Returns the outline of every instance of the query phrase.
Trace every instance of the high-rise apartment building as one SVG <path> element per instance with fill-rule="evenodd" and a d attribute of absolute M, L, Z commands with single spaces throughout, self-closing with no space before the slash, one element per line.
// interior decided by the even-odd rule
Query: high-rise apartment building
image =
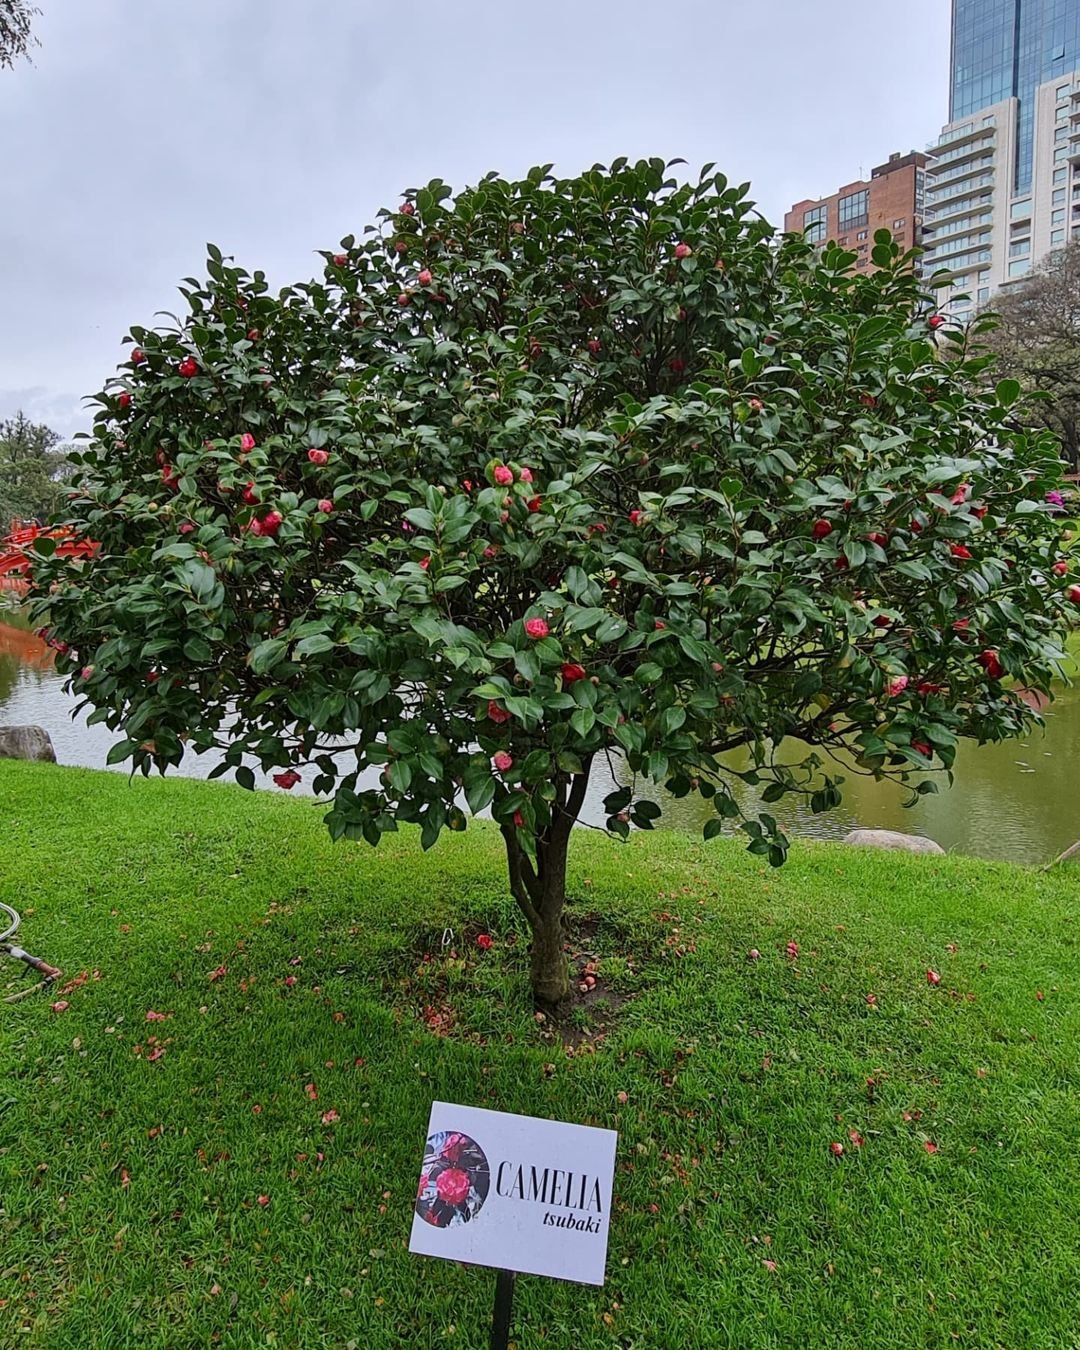
<path fill-rule="evenodd" d="M 961 315 L 988 299 L 995 290 L 1023 278 L 1047 252 L 1068 242 L 1080 220 L 1080 0 L 953 0 L 950 102 L 950 120 L 930 150 L 926 188 L 924 273 L 948 269 L 953 284 L 941 294 L 947 307 Z"/>
<path fill-rule="evenodd" d="M 920 244 L 923 209 L 924 174 L 928 156 L 911 151 L 908 155 L 892 154 L 887 162 L 872 169 L 870 178 L 849 183 L 830 196 L 796 203 L 785 215 L 784 232 L 805 234 L 811 244 L 834 240 L 857 254 L 856 268 L 876 271 L 870 258 L 875 230 L 888 228 L 904 249 Z"/>

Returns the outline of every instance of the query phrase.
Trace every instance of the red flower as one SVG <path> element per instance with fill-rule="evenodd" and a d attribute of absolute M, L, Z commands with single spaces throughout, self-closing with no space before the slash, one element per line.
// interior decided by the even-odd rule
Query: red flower
<path fill-rule="evenodd" d="M 888 681 L 886 685 L 886 692 L 888 697 L 892 698 L 897 697 L 905 691 L 909 682 L 909 677 L 905 675 L 901 675 L 893 678 Z"/>
<path fill-rule="evenodd" d="M 410 296 L 408 292 L 401 292 L 397 298 L 398 305 L 402 307 L 407 307 L 410 303 Z"/>
<path fill-rule="evenodd" d="M 830 535 L 833 531 L 833 525 L 827 520 L 823 518 L 817 520 L 812 527 L 812 536 L 816 539 L 823 539 Z"/>
<path fill-rule="evenodd" d="M 525 827 L 525 821 L 521 811 L 515 811 L 512 819 L 515 827 L 520 829 Z"/>
<path fill-rule="evenodd" d="M 868 541 L 875 544 L 883 549 L 887 547 L 888 543 L 888 536 L 879 532 L 875 532 L 867 535 Z"/>
<path fill-rule="evenodd" d="M 670 369 L 676 373 L 681 373 L 685 368 L 685 363 L 680 357 L 674 357 L 669 363 Z"/>
<path fill-rule="evenodd" d="M 489 950 L 493 945 L 493 940 L 488 934 L 484 933 L 477 936 L 476 941 L 477 946 L 483 950 Z"/>
<path fill-rule="evenodd" d="M 876 406 L 876 398 L 872 395 L 864 392 L 860 397 L 860 401 L 866 406 L 872 408 Z"/>
<path fill-rule="evenodd" d="M 503 708 L 494 700 L 490 700 L 487 706 L 487 715 L 490 720 L 497 724 L 502 724 L 506 722 L 510 719 L 511 715 L 507 710 Z"/>
<path fill-rule="evenodd" d="M 192 522 L 182 522 L 178 527 L 178 533 L 184 535 L 193 532 L 196 527 Z"/>
<path fill-rule="evenodd" d="M 125 391 L 118 396 L 118 405 L 121 410 L 126 410 L 129 406 L 131 402 L 131 397 L 130 393 Z"/>
<path fill-rule="evenodd" d="M 199 368 L 198 364 L 193 357 L 189 355 L 179 364 L 178 373 L 185 378 L 191 378 L 199 373 Z"/>
<path fill-rule="evenodd" d="M 587 344 L 589 352 L 594 355 L 599 355 L 602 349 L 602 344 L 600 340 L 595 338 L 589 340 Z"/>
<path fill-rule="evenodd" d="M 440 1198 L 447 1203 L 453 1205 L 461 1205 L 467 1198 L 471 1185 L 468 1173 L 461 1169 L 454 1167 L 442 1170 L 436 1179 L 436 1190 Z"/>
<path fill-rule="evenodd" d="M 421 286 L 426 287 L 430 285 L 432 281 L 432 273 L 426 268 L 420 271 L 417 278 L 418 282 Z"/>
<path fill-rule="evenodd" d="M 654 622 L 654 631 L 665 631 L 667 626 L 665 622 L 657 618 Z"/>
<path fill-rule="evenodd" d="M 247 332 L 247 339 L 252 342 L 257 342 L 261 337 L 260 330 L 253 328 Z"/>
<path fill-rule="evenodd" d="M 580 664 L 574 663 L 566 663 L 561 666 L 561 673 L 564 684 L 569 684 L 580 680 L 586 677 L 586 671 Z"/>
<path fill-rule="evenodd" d="M 952 505 L 960 505 L 966 503 L 971 493 L 971 485 L 967 483 L 961 483 L 951 499 Z"/>
<path fill-rule="evenodd" d="M 469 1141 L 466 1136 L 456 1132 L 449 1135 L 439 1156 L 448 1162 L 455 1163 L 459 1161 Z"/>
<path fill-rule="evenodd" d="M 932 987 L 940 986 L 941 978 L 940 974 L 932 969 L 928 969 L 926 972 L 926 978 L 929 985 Z"/>
<path fill-rule="evenodd" d="M 928 681 L 923 681 L 917 687 L 917 693 L 922 697 L 927 697 L 931 695 L 940 693 L 943 689 L 941 684 Z"/>
<path fill-rule="evenodd" d="M 401 213 L 406 215 L 411 216 L 415 213 L 415 206 L 412 202 L 406 201 L 401 208 Z"/>
<path fill-rule="evenodd" d="M 513 757 L 507 751 L 497 751 L 493 758 L 494 767 L 500 772 L 506 772 L 513 767 Z"/>
<path fill-rule="evenodd" d="M 326 498 L 318 500 L 317 508 L 320 513 L 329 514 L 333 511 L 333 504 L 331 500 Z"/>
<path fill-rule="evenodd" d="M 686 242 L 681 242 L 676 245 L 674 252 L 676 259 L 682 260 L 692 255 L 693 250 Z"/>
<path fill-rule="evenodd" d="M 245 452 L 253 450 L 256 446 L 256 441 L 254 436 L 249 433 L 243 433 L 240 438 L 240 448 L 241 452 Z"/>
<path fill-rule="evenodd" d="M 787 943 L 786 948 L 786 954 L 791 959 L 797 958 L 799 954 L 799 944 L 793 940 Z"/>
<path fill-rule="evenodd" d="M 550 632 L 549 626 L 545 620 L 541 618 L 532 618 L 527 620 L 524 625 L 524 630 L 527 636 L 535 640 L 542 639 L 548 636 Z"/>
<path fill-rule="evenodd" d="M 989 506 L 983 505 L 972 507 L 972 514 L 977 518 L 981 520 L 988 514 Z"/>
<path fill-rule="evenodd" d="M 939 1150 L 939 1146 L 935 1143 L 929 1140 L 925 1140 L 923 1145 L 925 1150 L 928 1154 L 936 1154 Z"/>
<path fill-rule="evenodd" d="M 155 670 L 150 670 L 146 676 L 147 683 L 152 684 L 157 682 L 160 678 L 160 673 Z"/>
<path fill-rule="evenodd" d="M 917 519 L 919 518 L 912 518 L 910 522 L 910 527 L 913 532 L 918 533 L 924 529 L 924 524 Z"/>
<path fill-rule="evenodd" d="M 540 496 L 536 496 L 528 500 L 527 506 L 530 513 L 539 513 L 542 507 L 542 499 Z"/>
<path fill-rule="evenodd" d="M 945 322 L 944 317 L 938 314 L 932 314 L 928 320 L 928 326 L 933 330 L 939 329 Z"/>
<path fill-rule="evenodd" d="M 1059 576 L 1063 576 L 1067 575 L 1069 568 L 1069 564 L 1067 560 L 1062 559 L 1055 562 L 1052 569 L 1055 575 Z"/>
<path fill-rule="evenodd" d="M 270 1203 L 270 1196 L 263 1194 L 257 1197 L 257 1203 L 262 1207 L 267 1207 Z"/>
<path fill-rule="evenodd" d="M 645 515 L 644 510 L 636 509 L 630 512 L 628 517 L 631 524 L 635 526 L 639 526 Z"/>
<path fill-rule="evenodd" d="M 323 1113 L 321 1117 L 321 1124 L 328 1125 L 336 1123 L 340 1118 L 339 1113 L 335 1110 L 331 1109 Z"/>
<path fill-rule="evenodd" d="M 253 533 L 267 537 L 274 537 L 283 522 L 283 517 L 277 510 L 271 510 L 261 518 L 252 522 L 251 529 Z"/>
<path fill-rule="evenodd" d="M 1068 599 L 1071 603 L 1080 605 L 1080 585 L 1073 585 L 1068 588 L 1066 594 Z"/>
<path fill-rule="evenodd" d="M 838 1141 L 833 1141 L 829 1146 L 830 1152 L 835 1156 L 841 1156 L 844 1152 L 844 1145 Z"/>
<path fill-rule="evenodd" d="M 246 504 L 253 505 L 258 503 L 258 498 L 254 491 L 254 481 L 249 481 L 241 492 L 241 500 Z"/>
<path fill-rule="evenodd" d="M 312 464 L 319 466 L 325 465 L 329 459 L 329 454 L 326 450 L 314 448 L 310 448 L 307 452 L 307 457 Z"/>
<path fill-rule="evenodd" d="M 429 569 L 431 560 L 430 556 L 425 556 L 419 563 L 420 568 L 425 571 Z"/>
<path fill-rule="evenodd" d="M 928 759 L 932 758 L 933 754 L 931 746 L 925 742 L 912 740 L 911 744 L 912 748 L 924 757 Z"/>
<path fill-rule="evenodd" d="M 1004 674 L 1004 668 L 1000 660 L 999 654 L 994 649 L 987 649 L 980 653 L 976 659 L 983 667 L 988 677 L 992 680 L 1000 680 Z"/>
<path fill-rule="evenodd" d="M 969 550 L 963 545 L 959 544 L 954 544 L 950 546 L 950 553 L 955 557 L 962 560 L 970 560 L 973 556 Z"/>
<path fill-rule="evenodd" d="M 272 775 L 273 780 L 277 785 L 285 790 L 290 790 L 298 783 L 302 781 L 300 774 L 291 768 L 281 773 Z"/>
<path fill-rule="evenodd" d="M 146 358 L 144 353 L 141 348 L 136 347 L 132 349 L 130 356 L 130 360 L 132 364 L 137 365 L 145 361 Z"/>
<path fill-rule="evenodd" d="M 507 465 L 501 464 L 496 466 L 493 471 L 493 479 L 496 484 L 502 486 L 508 486 L 512 484 L 514 480 L 514 475 L 512 470 Z"/>
<path fill-rule="evenodd" d="M 962 618 L 952 623 L 953 631 L 960 633 L 966 632 L 970 627 L 971 622 L 970 618 Z"/>
<path fill-rule="evenodd" d="M 333 258 L 333 264 L 338 267 L 343 267 L 347 265 L 348 257 L 346 254 L 336 254 Z"/>

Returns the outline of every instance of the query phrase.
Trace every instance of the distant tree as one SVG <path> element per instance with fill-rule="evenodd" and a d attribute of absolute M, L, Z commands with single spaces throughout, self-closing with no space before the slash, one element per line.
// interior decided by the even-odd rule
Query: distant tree
<path fill-rule="evenodd" d="M 13 68 L 16 60 L 20 58 L 28 58 L 29 48 L 39 44 L 31 32 L 31 18 L 41 13 L 39 9 L 20 0 L 0 0 L 0 68 Z"/>
<path fill-rule="evenodd" d="M 71 473 L 65 449 L 59 448 L 61 437 L 44 424 L 34 424 L 21 412 L 12 420 L 0 422 L 0 530 L 6 530 L 13 519 L 44 519 L 57 511 L 64 500 L 64 483 Z"/>
<path fill-rule="evenodd" d="M 1074 472 L 1080 472 L 1080 243 L 1052 252 L 1028 281 L 995 297 L 991 307 L 999 317 L 999 326 L 982 340 L 998 357 L 997 373 L 1017 379 L 1027 395 L 1040 391 L 1037 397 L 1024 400 L 1023 406 L 1028 424 L 1047 428 L 1061 437 L 1064 455 Z"/>

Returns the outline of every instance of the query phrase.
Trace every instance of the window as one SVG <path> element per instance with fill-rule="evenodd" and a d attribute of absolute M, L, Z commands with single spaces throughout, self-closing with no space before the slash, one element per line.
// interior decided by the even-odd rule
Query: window
<path fill-rule="evenodd" d="M 1054 161 L 1059 162 L 1067 158 L 1069 154 L 1069 145 L 1063 145 L 1057 147 L 1054 152 Z"/>
<path fill-rule="evenodd" d="M 865 189 L 840 198 L 838 203 L 839 221 L 839 230 L 844 230 L 868 225 L 869 190 Z"/>
<path fill-rule="evenodd" d="M 856 237 L 858 241 L 863 241 L 867 239 L 867 230 L 863 230 L 858 232 Z"/>
<path fill-rule="evenodd" d="M 1013 203 L 1010 209 L 1010 219 L 1015 220 L 1028 219 L 1031 215 L 1031 198 L 1027 198 Z"/>
<path fill-rule="evenodd" d="M 898 218 L 893 221 L 893 230 L 899 230 L 904 228 L 906 224 L 906 218 Z"/>
<path fill-rule="evenodd" d="M 1065 182 L 1067 177 L 1067 170 L 1063 168 L 1054 169 L 1053 178 L 1053 182 L 1056 184 Z"/>
<path fill-rule="evenodd" d="M 1064 203 L 1066 198 L 1066 192 L 1064 188 L 1053 190 L 1052 199 L 1052 204 L 1056 206 Z"/>
<path fill-rule="evenodd" d="M 1064 243 L 1064 239 L 1065 233 L 1064 229 L 1056 229 L 1051 232 L 1051 243 L 1056 245 Z"/>
<path fill-rule="evenodd" d="M 1020 277 L 1026 275 L 1030 272 L 1031 264 L 1030 258 L 1028 258 L 1009 263 L 1008 273 L 1010 277 Z"/>
<path fill-rule="evenodd" d="M 1061 99 L 1067 97 L 1070 91 L 1070 84 L 1067 83 L 1056 88 L 1056 98 Z"/>
<path fill-rule="evenodd" d="M 977 300 L 980 304 L 984 303 L 989 299 L 990 293 L 989 287 L 979 287 L 977 294 Z"/>
<path fill-rule="evenodd" d="M 1026 239 L 1009 245 L 1009 257 L 1018 257 L 1027 256 L 1030 252 L 1030 240 Z"/>
<path fill-rule="evenodd" d="M 1062 142 L 1068 139 L 1070 133 L 1067 125 L 1056 128 L 1054 138 L 1056 142 Z"/>
<path fill-rule="evenodd" d="M 804 211 L 803 220 L 803 225 L 806 241 L 812 244 L 819 243 L 823 241 L 827 232 L 827 203 Z"/>
<path fill-rule="evenodd" d="M 1065 213 L 1063 208 L 1052 210 L 1051 221 L 1052 225 L 1064 224 Z"/>

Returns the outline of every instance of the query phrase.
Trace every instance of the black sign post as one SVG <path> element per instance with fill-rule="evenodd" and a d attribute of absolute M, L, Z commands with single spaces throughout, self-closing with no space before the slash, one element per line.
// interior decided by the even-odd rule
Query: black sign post
<path fill-rule="evenodd" d="M 515 1276 L 514 1271 L 500 1270 L 497 1273 L 490 1345 L 491 1350 L 508 1350 Z"/>

